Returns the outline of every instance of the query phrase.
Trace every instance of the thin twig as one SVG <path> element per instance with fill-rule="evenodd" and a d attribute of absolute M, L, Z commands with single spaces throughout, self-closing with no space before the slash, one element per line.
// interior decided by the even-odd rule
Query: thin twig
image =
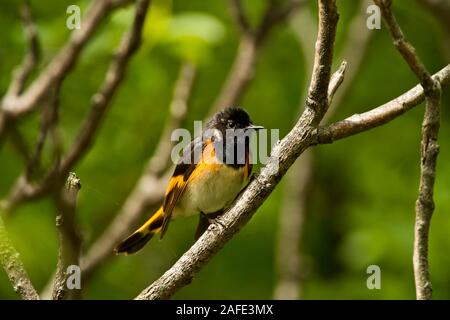
<path fill-rule="evenodd" d="M 193 277 L 223 246 L 229 240 L 247 223 L 255 212 L 270 194 L 291 165 L 306 148 L 312 138 L 313 126 L 319 123 L 327 107 L 327 95 L 328 85 L 331 75 L 331 66 L 334 42 L 338 17 L 335 1 L 329 0 L 319 0 L 319 28 L 314 75 L 310 84 L 309 97 L 305 111 L 289 134 L 277 144 L 268 163 L 261 171 L 260 175 L 252 181 L 231 207 L 220 219 L 220 224 L 212 224 L 194 245 L 162 276 L 142 292 L 136 299 L 164 299 L 168 298 L 181 288 L 191 282 Z M 325 94 L 317 92 L 324 89 L 325 84 Z"/>
<path fill-rule="evenodd" d="M 59 233 L 59 251 L 57 269 L 53 290 L 52 298 L 55 300 L 72 299 L 81 299 L 81 289 L 68 289 L 67 284 L 68 275 L 67 272 L 68 267 L 72 265 L 76 266 L 80 265 L 79 261 L 81 252 L 81 238 L 77 229 L 75 215 L 78 192 L 81 187 L 80 180 L 74 173 L 70 173 L 65 186 L 58 193 L 55 200 L 57 204 L 58 211 L 58 215 L 56 219 L 56 223 Z"/>
<path fill-rule="evenodd" d="M 432 290 L 429 272 L 428 251 L 428 242 L 430 225 L 435 206 L 433 198 L 433 194 L 436 172 L 436 162 L 439 151 L 438 138 L 440 123 L 440 110 L 441 86 L 439 82 L 433 79 L 420 59 L 415 49 L 406 39 L 391 10 L 391 0 L 375 0 L 375 3 L 380 7 L 385 22 L 388 27 L 396 47 L 413 72 L 415 73 L 421 84 L 424 90 L 425 98 L 425 112 L 422 127 L 421 154 L 421 162 L 420 166 L 421 170 L 419 193 L 415 209 L 416 213 L 413 261 L 416 290 L 416 297 L 420 300 L 428 300 L 432 298 Z"/>
<path fill-rule="evenodd" d="M 28 275 L 20 258 L 20 255 L 13 246 L 7 235 L 2 216 L 0 211 L 0 261 L 12 285 L 15 292 L 24 300 L 39 300 L 39 297 Z"/>

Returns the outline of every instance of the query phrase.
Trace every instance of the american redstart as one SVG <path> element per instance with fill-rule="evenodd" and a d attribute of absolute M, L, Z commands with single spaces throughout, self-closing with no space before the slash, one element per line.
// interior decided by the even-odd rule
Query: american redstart
<path fill-rule="evenodd" d="M 171 219 L 201 214 L 194 238 L 198 239 L 208 227 L 212 220 L 222 213 L 227 206 L 233 201 L 248 181 L 252 168 L 250 156 L 250 137 L 251 133 L 264 127 L 254 126 L 248 114 L 244 109 L 232 107 L 216 113 L 206 125 L 201 135 L 193 139 L 188 146 L 184 148 L 167 187 L 163 204 L 143 225 L 118 245 L 115 249 L 116 253 L 132 254 L 138 251 L 151 239 L 153 235 L 159 233 L 162 240 Z"/>

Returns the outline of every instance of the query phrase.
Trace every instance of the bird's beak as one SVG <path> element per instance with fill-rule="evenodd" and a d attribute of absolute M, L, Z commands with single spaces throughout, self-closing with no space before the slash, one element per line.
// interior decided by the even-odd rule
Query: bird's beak
<path fill-rule="evenodd" d="M 266 129 L 262 126 L 260 126 L 251 124 L 251 125 L 248 126 L 244 129 L 249 130 L 253 130 L 258 131 L 256 130 Z"/>

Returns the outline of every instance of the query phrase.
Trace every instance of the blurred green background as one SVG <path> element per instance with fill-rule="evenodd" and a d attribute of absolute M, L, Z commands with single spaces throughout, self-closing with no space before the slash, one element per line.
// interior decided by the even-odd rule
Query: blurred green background
<path fill-rule="evenodd" d="M 414 206 L 418 191 L 420 132 L 424 106 L 420 106 L 386 125 L 332 144 L 316 147 L 314 180 L 308 203 L 305 229 L 301 246 L 305 269 L 302 284 L 302 299 L 415 299 L 412 265 Z M 175 80 L 182 61 L 188 58 L 199 66 L 190 104 L 190 112 L 184 127 L 193 130 L 193 121 L 204 117 L 218 93 L 235 55 L 239 38 L 239 31 L 229 12 L 226 1 L 184 0 L 154 0 L 145 28 L 143 45 L 130 64 L 126 80 L 116 96 L 93 148 L 74 170 L 82 181 L 78 204 L 78 217 L 87 249 L 112 219 L 136 181 L 154 150 L 166 118 Z M 271 299 L 276 281 L 276 244 L 284 186 L 283 180 L 251 221 L 196 277 L 194 281 L 175 295 L 174 299 Z M 296 117 L 308 83 L 305 59 L 292 26 L 283 23 L 273 31 L 264 46 L 256 67 L 255 76 L 239 104 L 247 109 L 255 122 L 269 128 L 279 128 L 281 137 L 287 133 Z M 153 240 L 140 254 L 128 257 L 115 257 L 97 272 L 84 290 L 85 299 L 131 299 L 170 267 L 192 244 L 197 217 L 184 220 L 173 222 L 164 241 Z M 61 105 L 61 126 L 65 147 L 70 145 L 88 109 L 90 98 L 101 82 L 113 51 L 132 18 L 133 10 L 131 6 L 115 13 L 94 37 L 62 88 Z M 367 55 L 351 88 L 331 121 L 369 110 L 397 96 L 416 84 L 415 78 L 394 48 L 385 27 L 374 31 Z M 38 291 L 42 289 L 55 269 L 58 243 L 55 225 L 55 209 L 48 199 L 22 205 L 13 218 L 6 220 L 9 233 Z M 443 94 L 442 122 L 435 197 L 436 207 L 430 234 L 430 270 L 435 299 L 450 299 L 450 139 L 450 95 L 447 87 Z M 450 62 L 444 55 L 445 32 L 431 13 L 413 1 L 395 0 L 395 12 L 404 31 L 416 48 L 429 70 L 434 73 Z M 32 0 L 32 5 L 42 42 L 44 64 L 51 59 L 68 37 L 69 31 L 65 26 L 67 5 L 78 4 L 84 10 L 90 1 L 60 0 Z M 21 61 L 25 46 L 18 11 L 19 0 L 1 0 L 0 8 L 0 93 L 5 93 L 12 69 Z M 4 197 L 22 169 L 23 160 L 8 142 L 0 147 L 0 196 Z M 336 56 L 340 54 L 345 41 L 350 21 L 357 11 L 356 0 L 340 0 L 338 5 L 341 16 L 337 35 Z M 38 116 L 32 114 L 19 123 L 30 144 L 34 141 L 39 124 Z M 381 267 L 381 290 L 368 290 L 366 269 L 371 263 Z M 253 22 L 258 21 L 267 1 L 248 0 L 243 2 Z M 0 275 L 0 299 L 17 299 L 2 269 Z M 316 17 L 316 1 L 306 8 Z"/>

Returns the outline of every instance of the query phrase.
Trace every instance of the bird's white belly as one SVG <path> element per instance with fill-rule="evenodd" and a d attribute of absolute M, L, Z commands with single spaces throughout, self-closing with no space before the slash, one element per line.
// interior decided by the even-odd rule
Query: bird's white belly
<path fill-rule="evenodd" d="M 195 178 L 194 183 L 190 182 L 186 187 L 186 189 L 173 211 L 173 218 L 186 217 L 202 212 L 206 214 L 217 212 L 231 203 L 241 190 L 244 184 L 244 179 L 243 168 L 233 168 L 222 164 L 215 169 L 206 171 Z"/>

